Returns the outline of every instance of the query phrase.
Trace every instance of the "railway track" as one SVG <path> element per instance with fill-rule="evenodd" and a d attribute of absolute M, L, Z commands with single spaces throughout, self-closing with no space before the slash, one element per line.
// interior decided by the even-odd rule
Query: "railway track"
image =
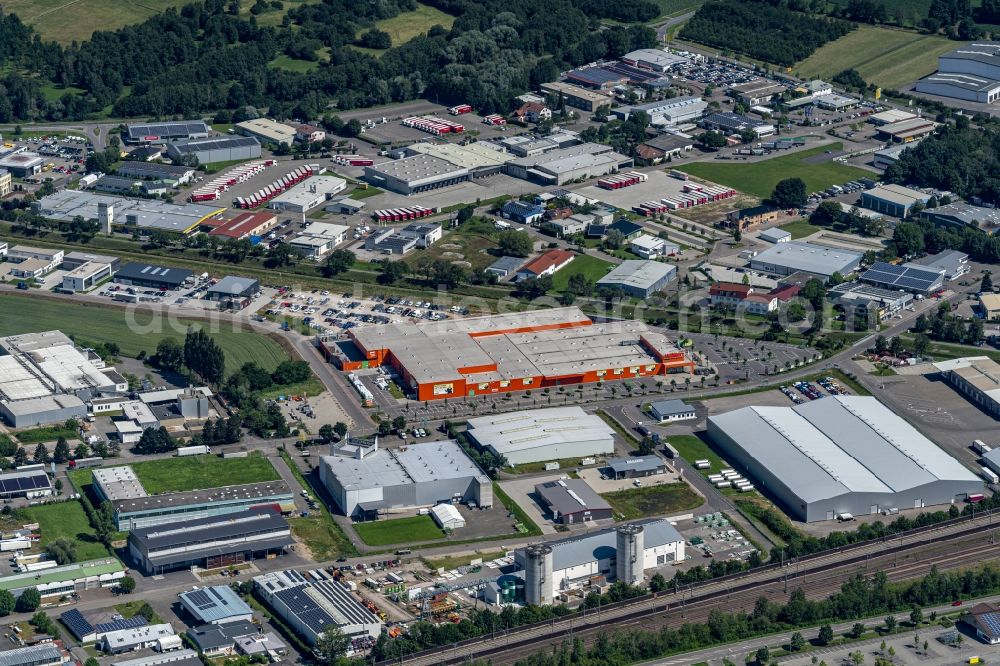
<path fill-rule="evenodd" d="M 858 573 L 882 570 L 894 581 L 920 576 L 936 564 L 942 569 L 954 568 L 976 560 L 1000 559 L 1000 545 L 995 544 L 998 526 L 994 526 L 991 514 L 973 519 L 964 519 L 912 531 L 888 539 L 845 547 L 841 549 L 711 581 L 657 596 L 649 596 L 583 614 L 519 628 L 501 636 L 483 637 L 411 655 L 402 662 L 416 666 L 463 663 L 473 658 L 488 658 L 494 665 L 511 664 L 531 653 L 550 648 L 570 636 L 582 638 L 586 642 L 610 627 L 652 629 L 706 620 L 712 609 L 727 611 L 749 610 L 756 599 L 763 595 L 780 598 L 788 591 L 801 587 L 809 599 L 829 596 L 849 577 Z"/>

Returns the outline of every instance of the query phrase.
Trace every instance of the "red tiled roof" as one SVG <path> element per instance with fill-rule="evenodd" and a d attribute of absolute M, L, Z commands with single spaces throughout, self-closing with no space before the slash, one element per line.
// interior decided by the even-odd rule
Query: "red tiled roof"
<path fill-rule="evenodd" d="M 524 266 L 521 270 L 533 273 L 538 276 L 553 266 L 558 266 L 563 264 L 574 257 L 574 253 L 563 249 L 555 249 L 547 252 Z"/>
<path fill-rule="evenodd" d="M 745 285 L 740 283 L 724 282 L 717 282 L 710 287 L 710 295 L 715 295 L 725 293 L 738 293 L 745 297 L 752 293 L 753 289 L 752 285 Z"/>
<path fill-rule="evenodd" d="M 259 212 L 249 212 L 240 214 L 209 232 L 209 235 L 216 236 L 220 236 L 238 239 L 246 237 L 261 226 L 274 219 L 275 215 L 271 213 Z"/>
<path fill-rule="evenodd" d="M 801 288 L 799 285 L 783 285 L 777 287 L 770 292 L 769 295 L 777 298 L 781 301 L 786 301 L 796 296 L 800 292 Z"/>

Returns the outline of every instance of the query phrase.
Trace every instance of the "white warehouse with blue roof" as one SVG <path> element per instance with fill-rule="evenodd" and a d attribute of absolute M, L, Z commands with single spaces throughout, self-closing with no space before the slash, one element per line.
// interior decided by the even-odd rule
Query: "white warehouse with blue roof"
<path fill-rule="evenodd" d="M 972 472 L 873 397 L 853 396 L 834 396 L 792 407 L 771 407 L 751 406 L 708 418 L 708 435 L 725 453 L 730 462 L 745 471 L 785 505 L 792 515 L 807 522 L 829 520 L 841 514 L 863 515 L 958 502 L 983 491 L 983 482 Z"/>

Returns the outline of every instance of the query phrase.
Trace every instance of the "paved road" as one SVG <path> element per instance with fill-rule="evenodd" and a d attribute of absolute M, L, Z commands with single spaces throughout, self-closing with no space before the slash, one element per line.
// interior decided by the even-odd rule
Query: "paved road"
<path fill-rule="evenodd" d="M 666 41 L 666 36 L 670 29 L 676 25 L 683 23 L 687 21 L 694 16 L 695 11 L 691 11 L 669 19 L 665 22 L 657 26 L 657 37 L 661 42 Z"/>

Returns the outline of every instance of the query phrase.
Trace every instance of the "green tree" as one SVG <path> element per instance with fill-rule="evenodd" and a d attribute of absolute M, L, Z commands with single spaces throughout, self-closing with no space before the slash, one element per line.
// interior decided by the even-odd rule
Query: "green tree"
<path fill-rule="evenodd" d="M 830 624 L 824 624 L 820 629 L 818 633 L 818 641 L 822 646 L 828 645 L 834 640 L 834 632 Z"/>
<path fill-rule="evenodd" d="M 64 463 L 69 459 L 71 454 L 69 445 L 66 439 L 62 437 L 59 437 L 53 452 L 53 461 L 60 464 Z"/>
<path fill-rule="evenodd" d="M 991 272 L 986 272 L 983 276 L 981 283 L 980 290 L 981 293 L 992 293 L 994 288 L 993 285 Z"/>
<path fill-rule="evenodd" d="M 0 590 L 0 617 L 9 615 L 14 611 L 16 604 L 16 600 L 13 594 L 8 590 Z"/>
<path fill-rule="evenodd" d="M 41 595 L 37 588 L 33 587 L 29 587 L 23 591 L 17 599 L 15 606 L 15 610 L 20 613 L 33 612 L 37 610 L 41 602 Z"/>
<path fill-rule="evenodd" d="M 118 589 L 122 594 L 130 594 L 135 590 L 136 586 L 136 582 L 134 578 L 130 576 L 126 576 L 119 580 Z"/>
<path fill-rule="evenodd" d="M 911 611 L 910 616 L 910 620 L 911 624 L 915 627 L 919 625 L 923 622 L 923 611 L 919 606 L 915 606 Z"/>
<path fill-rule="evenodd" d="M 533 247 L 531 237 L 526 231 L 506 230 L 500 233 L 497 239 L 497 243 L 500 251 L 503 255 L 523 258 L 527 257 L 531 254 Z"/>
<path fill-rule="evenodd" d="M 110 545 L 113 536 L 116 530 L 114 507 L 110 501 L 106 500 L 99 505 L 94 513 L 93 521 L 93 525 L 97 539 L 106 546 Z"/>
<path fill-rule="evenodd" d="M 403 278 L 406 273 L 406 266 L 401 262 L 383 261 L 381 271 L 377 279 L 380 284 L 390 285 L 394 284 Z"/>
<path fill-rule="evenodd" d="M 36 464 L 42 464 L 48 462 L 50 458 L 48 450 L 44 443 L 39 443 L 36 447 L 33 456 L 33 462 Z"/>
<path fill-rule="evenodd" d="M 895 629 L 897 625 L 897 621 L 895 616 L 889 615 L 884 620 L 884 625 L 888 633 L 892 633 Z"/>
<path fill-rule="evenodd" d="M 781 208 L 798 208 L 805 205 L 807 201 L 807 191 L 805 182 L 801 178 L 795 177 L 782 180 L 778 182 L 772 192 L 770 199 L 773 204 Z"/>
<path fill-rule="evenodd" d="M 392 424 L 392 429 L 398 433 L 404 431 L 406 427 L 406 418 L 402 416 L 398 416 L 393 419 Z"/>
<path fill-rule="evenodd" d="M 806 647 L 806 641 L 801 632 L 795 631 L 791 637 L 789 645 L 791 651 L 795 652 L 800 651 Z"/>
<path fill-rule="evenodd" d="M 315 652 L 322 664 L 326 666 L 335 666 L 346 654 L 347 650 L 350 645 L 350 638 L 343 634 L 339 627 L 330 627 L 321 634 L 318 638 L 314 648 Z"/>
<path fill-rule="evenodd" d="M 157 345 L 155 354 L 151 361 L 155 366 L 163 370 L 174 372 L 182 372 L 184 365 L 184 349 L 177 341 L 171 338 L 163 338 Z"/>
<path fill-rule="evenodd" d="M 344 249 L 339 249 L 331 253 L 328 257 L 324 266 L 324 271 L 325 276 L 330 277 L 343 273 L 350 269 L 356 260 L 356 255 L 351 251 Z"/>
<path fill-rule="evenodd" d="M 758 666 L 765 666 L 769 663 L 770 659 L 770 652 L 768 646 L 762 646 L 755 652 L 755 660 Z"/>
<path fill-rule="evenodd" d="M 64 537 L 59 537 L 46 545 L 45 549 L 47 554 L 60 565 L 70 564 L 76 561 L 76 543 L 71 539 Z"/>
<path fill-rule="evenodd" d="M 185 338 L 184 349 L 184 363 L 186 367 L 206 381 L 213 384 L 220 384 L 225 374 L 225 357 L 221 348 L 204 330 L 190 328 Z"/>
<path fill-rule="evenodd" d="M 336 434 L 342 438 L 347 434 L 348 430 L 348 426 L 343 422 L 338 422 L 334 424 L 333 429 Z"/>

